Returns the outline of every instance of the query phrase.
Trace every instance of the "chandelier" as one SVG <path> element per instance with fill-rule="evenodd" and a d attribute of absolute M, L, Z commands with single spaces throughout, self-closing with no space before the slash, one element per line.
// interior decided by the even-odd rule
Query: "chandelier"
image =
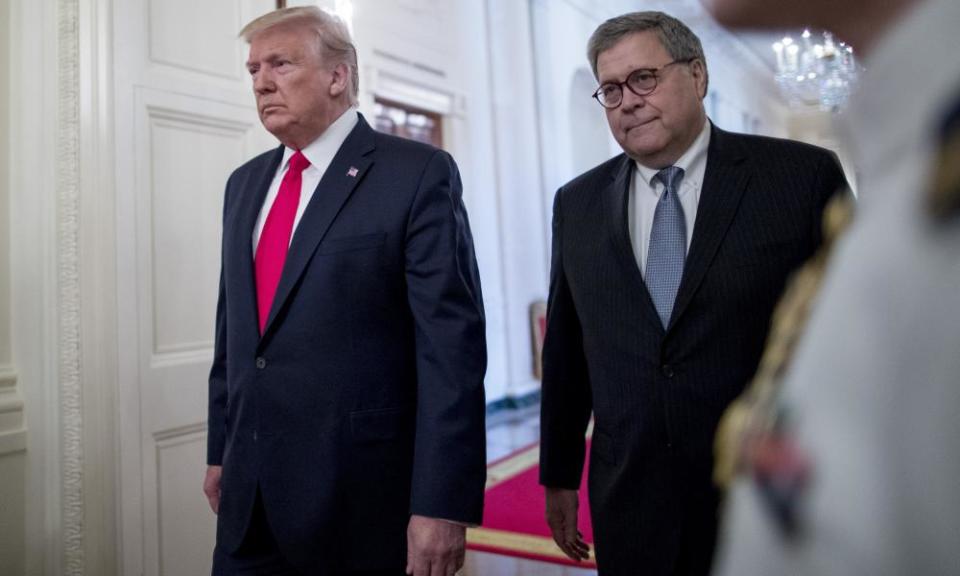
<path fill-rule="evenodd" d="M 791 106 L 799 107 L 818 106 L 821 110 L 836 111 L 844 105 L 856 81 L 858 69 L 851 46 L 836 41 L 830 32 L 822 32 L 822 42 L 815 42 L 809 29 L 804 31 L 798 43 L 788 36 L 772 45 L 776 56 L 776 82 Z"/>

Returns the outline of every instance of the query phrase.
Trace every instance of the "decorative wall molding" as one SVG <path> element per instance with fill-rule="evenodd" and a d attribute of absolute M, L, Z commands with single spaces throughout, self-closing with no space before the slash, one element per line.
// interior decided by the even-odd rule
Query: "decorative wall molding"
<path fill-rule="evenodd" d="M 168 126 L 201 132 L 208 131 L 220 134 L 243 135 L 253 127 L 253 122 L 209 114 L 199 113 L 164 105 L 154 103 L 156 99 L 161 99 L 166 96 L 162 93 L 152 94 L 151 103 L 145 105 L 150 119 L 161 126 Z M 184 98 L 180 95 L 166 95 L 170 98 L 181 102 Z"/>
<path fill-rule="evenodd" d="M 23 452 L 26 448 L 26 430 L 23 426 L 23 411 L 24 405 L 23 400 L 17 389 L 17 375 L 13 368 L 8 366 L 0 366 L 0 457 L 9 454 Z"/>
<path fill-rule="evenodd" d="M 144 233 L 139 261 L 142 267 L 145 309 L 142 318 L 150 354 L 150 369 L 174 368 L 194 364 L 208 364 L 213 354 L 213 327 L 211 313 L 209 327 L 197 317 L 194 303 L 207 301 L 206 296 L 216 292 L 216 273 L 220 248 L 219 236 L 213 237 L 209 231 L 219 229 L 221 211 L 219 190 L 201 196 L 168 178 L 172 174 L 194 174 L 199 182 L 207 177 L 219 182 L 220 176 L 210 176 L 224 167 L 223 180 L 229 173 L 229 169 L 245 161 L 248 137 L 256 125 L 256 116 L 251 110 L 191 96 L 140 89 L 137 94 L 138 114 L 138 173 L 137 200 L 140 212 L 139 230 Z M 221 155 L 206 156 L 203 167 L 194 163 L 210 141 L 215 138 L 220 155 L 231 149 L 237 154 L 226 161 Z M 189 274 L 195 281 L 187 285 L 170 281 L 170 266 L 176 264 L 179 272 Z M 172 212 L 166 208 L 190 200 L 196 210 L 187 215 Z M 203 266 L 192 260 L 177 264 L 174 260 L 185 250 L 193 250 L 194 257 L 208 264 Z M 184 150 L 197 150 L 188 158 L 174 159 Z M 184 222 L 192 223 L 186 230 L 180 229 Z"/>
<path fill-rule="evenodd" d="M 0 432 L 0 458 L 7 455 L 25 452 L 26 448 L 26 430 L 24 428 L 4 432 Z"/>
<path fill-rule="evenodd" d="M 443 70 L 433 65 L 410 59 L 391 52 L 377 49 L 373 49 L 373 54 L 379 58 L 400 64 L 434 76 L 440 79 L 446 79 L 447 73 Z"/>
<path fill-rule="evenodd" d="M 371 93 L 376 97 L 382 98 L 423 109 L 443 115 L 463 115 L 465 104 L 462 98 L 458 98 L 450 92 L 429 87 L 398 75 L 373 67 L 367 67 L 366 71 Z"/>
<path fill-rule="evenodd" d="M 80 199 L 80 107 L 79 0 L 58 0 L 57 5 L 58 61 L 57 76 L 58 114 L 56 155 L 57 225 L 57 251 L 58 368 L 61 434 L 62 543 L 64 575 L 79 576 L 84 574 L 83 444 L 80 345 L 80 275 L 79 227 Z"/>
<path fill-rule="evenodd" d="M 209 36 L 217 38 L 230 37 L 242 26 L 242 3 L 229 0 L 208 1 L 199 3 L 192 0 L 148 0 L 146 10 L 149 15 L 148 34 L 148 58 L 151 63 L 168 66 L 180 73 L 210 75 L 240 82 L 244 80 L 244 70 L 241 66 L 243 43 L 238 39 L 228 46 L 219 41 L 210 43 Z M 198 34 L 193 31 L 185 33 L 182 20 L 187 12 L 193 12 L 189 18 L 205 22 L 204 34 Z M 211 14 L 217 14 L 218 18 L 212 18 Z"/>
<path fill-rule="evenodd" d="M 207 430 L 207 422 L 199 422 L 186 425 L 154 432 L 153 437 L 157 444 L 159 450 L 164 447 L 186 441 L 194 441 L 198 439 L 205 439 Z"/>
<path fill-rule="evenodd" d="M 177 348 L 158 348 L 155 353 L 151 355 L 149 363 L 149 369 L 161 369 L 181 366 L 212 361 L 213 355 L 213 346 L 212 342 L 197 342 L 186 344 Z"/>
<path fill-rule="evenodd" d="M 198 513 L 193 505 L 185 505 L 187 501 L 182 494 L 196 492 L 196 479 L 205 468 L 206 444 L 206 422 L 178 426 L 154 433 L 155 445 L 155 480 L 145 483 L 152 487 L 154 497 L 158 503 L 156 526 L 159 568 L 158 573 L 163 575 L 200 574 L 209 572 L 209 551 L 215 547 L 216 517 L 208 513 Z M 190 526 L 191 530 L 185 531 L 184 526 Z"/>
<path fill-rule="evenodd" d="M 18 377 L 16 371 L 10 366 L 0 365 L 0 399 L 5 392 L 15 388 L 17 383 Z M 0 410 L 1 412 L 4 405 L 0 402 Z"/>

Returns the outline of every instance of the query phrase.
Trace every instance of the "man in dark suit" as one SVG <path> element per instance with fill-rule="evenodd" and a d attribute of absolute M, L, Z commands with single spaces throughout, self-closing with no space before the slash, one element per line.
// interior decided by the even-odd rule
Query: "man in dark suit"
<path fill-rule="evenodd" d="M 214 574 L 419 575 L 453 574 L 463 562 L 465 525 L 480 522 L 485 478 L 484 376 L 486 357 L 480 283 L 456 165 L 448 154 L 431 147 L 374 132 L 354 108 L 357 96 L 357 55 L 344 24 L 316 8 L 290 8 L 254 20 L 240 34 L 251 43 L 248 63 L 262 124 L 283 144 L 239 167 L 228 180 L 224 203 L 222 269 L 217 315 L 215 356 L 209 382 L 208 472 L 203 488 L 218 519 Z"/>
<path fill-rule="evenodd" d="M 701 575 L 709 573 L 716 532 L 716 514 L 720 495 L 711 482 L 713 432 L 724 409 L 741 391 L 757 367 L 772 310 L 789 274 L 819 246 L 822 208 L 845 181 L 834 155 L 824 150 L 790 141 L 734 134 L 720 130 L 707 121 L 702 102 L 707 90 L 707 68 L 700 41 L 682 22 L 659 12 L 638 12 L 603 22 L 590 39 L 588 55 L 600 85 L 594 96 L 605 109 L 611 132 L 625 152 L 567 183 L 557 192 L 554 207 L 552 273 L 543 363 L 541 481 L 546 486 L 548 523 L 558 544 L 572 559 L 586 558 L 587 548 L 576 531 L 577 495 L 585 454 L 584 434 L 592 412 L 595 424 L 592 440 L 589 488 L 598 567 L 603 575 Z"/>

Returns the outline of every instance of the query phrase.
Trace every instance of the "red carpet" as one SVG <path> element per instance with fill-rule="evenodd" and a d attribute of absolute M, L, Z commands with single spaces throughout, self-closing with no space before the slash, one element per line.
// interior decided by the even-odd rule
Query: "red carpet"
<path fill-rule="evenodd" d="M 580 489 L 579 527 L 586 542 L 591 543 L 591 559 L 580 563 L 574 562 L 564 555 L 554 542 L 544 518 L 545 503 L 544 488 L 538 484 L 539 465 L 539 443 L 512 454 L 489 465 L 486 489 L 486 502 L 482 527 L 467 530 L 467 547 L 474 550 L 520 557 L 593 569 L 595 565 L 592 555 L 593 534 L 589 516 L 585 474 Z"/>

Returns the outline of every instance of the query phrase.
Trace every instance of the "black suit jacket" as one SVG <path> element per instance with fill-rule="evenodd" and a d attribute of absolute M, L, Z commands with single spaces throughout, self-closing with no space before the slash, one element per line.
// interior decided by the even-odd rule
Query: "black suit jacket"
<path fill-rule="evenodd" d="M 714 542 L 717 494 L 711 482 L 713 434 L 723 410 L 745 387 L 758 365 L 772 312 L 789 274 L 811 255 L 820 242 L 821 213 L 828 199 L 846 184 L 834 155 L 819 148 L 785 140 L 732 134 L 713 127 L 694 231 L 669 327 L 663 329 L 635 259 L 627 226 L 627 194 L 634 163 L 621 155 L 574 179 L 557 192 L 554 206 L 552 267 L 547 329 L 543 355 L 541 483 L 554 487 L 577 488 L 584 460 L 584 433 L 592 411 L 595 419 L 590 466 L 589 488 L 598 563 L 603 574 L 707 574 Z"/>
<path fill-rule="evenodd" d="M 478 524 L 481 518 L 485 474 L 484 375 L 486 360 L 484 319 L 479 278 L 456 165 L 448 154 L 428 146 L 375 132 L 361 117 L 326 171 L 296 229 L 263 337 L 258 330 L 251 233 L 270 183 L 281 160 L 283 147 L 259 156 L 233 172 L 227 184 L 224 204 L 222 266 L 216 326 L 215 357 L 209 381 L 208 464 L 223 466 L 217 542 L 226 551 L 235 550 L 242 542 L 258 489 L 261 494 L 268 522 L 281 548 L 305 573 L 323 574 L 331 570 L 403 569 L 406 557 L 406 526 L 410 513 Z"/>

